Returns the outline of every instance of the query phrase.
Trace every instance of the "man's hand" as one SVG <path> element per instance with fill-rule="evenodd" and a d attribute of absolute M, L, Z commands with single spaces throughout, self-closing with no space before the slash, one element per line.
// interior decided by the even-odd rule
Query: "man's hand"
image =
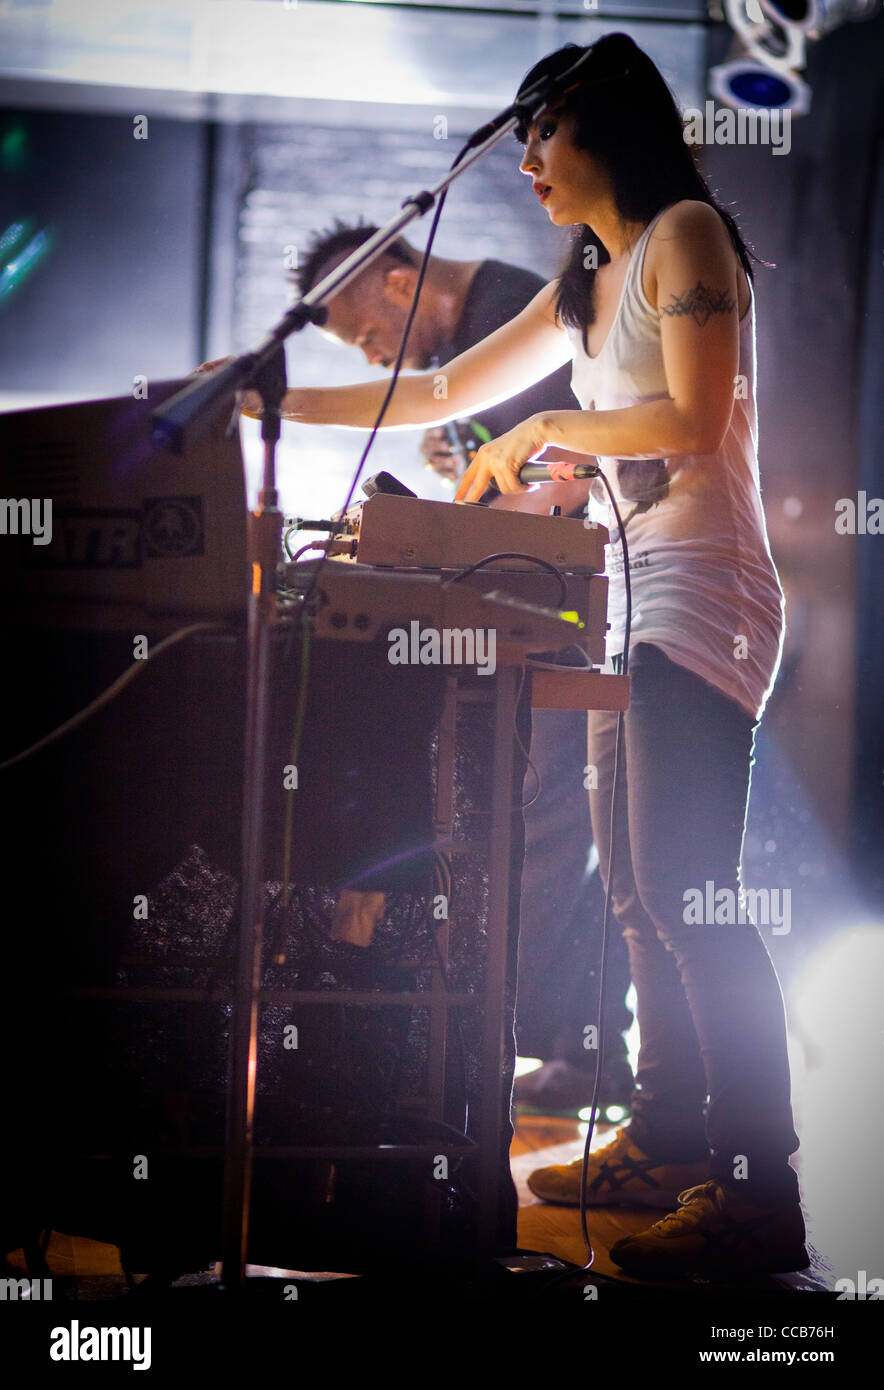
<path fill-rule="evenodd" d="M 237 391 L 237 404 L 241 413 L 251 418 L 261 419 L 263 414 L 261 397 L 256 391 L 250 390 Z M 229 356 L 203 363 L 192 371 L 192 375 L 210 373 L 234 360 L 233 354 Z"/>
<path fill-rule="evenodd" d="M 234 360 L 233 355 L 228 356 L 206 362 L 195 368 L 191 374 L 206 373 L 211 372 L 218 368 L 223 366 Z"/>
<path fill-rule="evenodd" d="M 420 446 L 420 451 L 427 461 L 426 466 L 433 469 L 442 479 L 456 484 L 462 474 L 461 461 L 452 451 L 450 441 L 445 428 L 437 426 L 426 431 Z"/>

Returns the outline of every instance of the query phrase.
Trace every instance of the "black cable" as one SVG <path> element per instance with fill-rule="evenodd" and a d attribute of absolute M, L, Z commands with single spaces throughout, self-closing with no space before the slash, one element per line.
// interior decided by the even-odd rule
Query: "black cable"
<path fill-rule="evenodd" d="M 311 625 L 303 621 L 300 625 L 302 637 L 301 658 L 295 717 L 290 748 L 289 762 L 296 772 L 306 711 L 309 681 Z M 286 803 L 284 837 L 282 902 L 284 910 L 288 908 L 290 897 L 291 863 L 293 842 L 294 788 L 289 787 L 286 792 Z"/>
<path fill-rule="evenodd" d="M 285 532 L 283 536 L 283 544 L 288 561 L 293 563 L 298 561 L 301 556 L 307 551 L 315 549 L 324 549 L 326 542 L 315 540 L 302 545 L 293 555 L 290 549 L 288 538 L 291 533 L 301 528 L 297 527 L 289 527 Z"/>
<path fill-rule="evenodd" d="M 595 669 L 584 648 L 577 643 L 573 643 L 551 655 L 558 655 L 564 652 L 572 651 L 579 652 L 583 659 L 580 665 L 569 662 L 555 662 L 544 660 L 545 654 L 539 653 L 529 653 L 527 659 L 527 664 L 533 668 L 540 670 L 571 671 L 576 672 L 591 671 Z"/>
<path fill-rule="evenodd" d="M 507 559 L 519 559 L 526 560 L 544 569 L 555 576 L 559 583 L 561 608 L 565 609 L 567 602 L 567 588 L 564 576 L 558 568 L 549 562 L 539 557 L 520 552 L 499 552 L 486 556 L 455 574 L 443 582 L 441 587 L 445 588 L 452 584 L 461 580 L 482 568 L 495 561 Z"/>
<path fill-rule="evenodd" d="M 501 552 L 486 556 L 452 576 L 441 584 L 443 588 L 461 580 L 496 560 L 507 559 L 524 559 L 541 567 L 556 577 L 560 587 L 561 608 L 567 604 L 567 586 L 562 572 L 549 562 L 538 557 L 519 552 Z M 542 780 L 538 769 L 532 759 L 521 738 L 517 725 L 517 714 L 514 712 L 513 723 L 514 735 L 518 746 L 534 776 L 537 783 L 537 789 L 531 799 L 522 805 L 522 811 L 535 804 L 542 792 Z M 520 700 L 528 669 L 523 664 L 521 680 L 516 702 L 516 709 Z"/>
<path fill-rule="evenodd" d="M 526 760 L 528 766 L 533 773 L 537 784 L 536 790 L 531 798 L 521 806 L 523 812 L 535 804 L 541 795 L 543 788 L 543 781 L 539 770 L 522 742 L 517 726 L 517 717 L 514 713 L 514 732 L 517 743 Z M 555 669 L 559 670 L 590 671 L 594 668 L 588 659 L 583 649 L 573 644 L 575 650 L 579 650 L 586 660 L 583 666 L 558 665 Z M 540 670 L 547 669 L 553 669 L 553 663 L 542 663 L 530 660 L 530 655 L 523 670 L 522 685 L 529 667 Z M 521 698 L 521 684 L 516 702 Z M 571 649 L 565 647 L 564 652 Z"/>
<path fill-rule="evenodd" d="M 600 961 L 598 1007 L 598 1042 L 597 1057 L 580 1181 L 580 1221 L 586 1259 L 582 1267 L 572 1265 L 550 1279 L 536 1295 L 542 1299 L 592 1267 L 594 1256 L 588 1230 L 586 1212 L 586 1184 L 589 1154 L 593 1136 L 599 1097 L 604 1044 L 604 999 L 606 979 L 608 927 L 615 855 L 615 818 L 619 768 L 619 757 L 622 738 L 623 712 L 618 710 L 609 821 L 609 849 L 608 872 L 602 926 L 602 945 Z M 623 555 L 626 599 L 626 615 L 622 664 L 622 674 L 627 675 L 631 632 L 632 600 L 628 550 L 625 526 L 608 480 L 600 469 L 598 475 L 606 488 L 617 523 Z M 608 1277 L 595 1275 L 613 1283 Z"/>
<path fill-rule="evenodd" d="M 564 574 L 549 562 L 538 557 L 520 552 L 501 552 L 486 556 L 452 576 L 441 584 L 443 588 L 461 580 L 496 560 L 507 559 L 524 559 L 539 566 L 555 576 L 559 583 L 561 605 L 563 609 L 567 602 L 567 590 Z M 514 713 L 513 729 L 517 744 L 534 776 L 537 783 L 537 789 L 529 801 L 521 805 L 523 811 L 536 803 L 542 791 L 542 780 L 538 769 L 532 759 L 521 738 L 517 725 L 517 717 Z M 521 680 L 516 702 L 518 706 L 525 680 L 527 668 L 523 665 Z"/>
<path fill-rule="evenodd" d="M 533 773 L 538 787 L 531 799 L 521 805 L 522 813 L 535 803 L 541 794 L 543 785 L 539 770 L 531 758 L 529 749 L 524 746 L 518 726 L 518 712 L 527 675 L 527 664 L 522 665 L 520 683 L 517 691 L 513 716 L 513 731 L 515 740 L 519 749 L 525 758 L 527 766 Z"/>
<path fill-rule="evenodd" d="M 593 1265 L 594 1255 L 588 1231 L 586 1212 L 586 1185 L 589 1155 L 594 1131 L 600 1088 L 602 1063 L 604 1054 L 604 1014 L 608 934 L 611 894 L 613 889 L 615 856 L 615 818 L 623 724 L 623 711 L 619 710 L 617 718 L 609 820 L 609 855 L 602 928 L 602 944 L 600 961 L 598 1007 L 598 1045 L 594 1081 L 580 1183 L 580 1216 L 586 1259 L 583 1269 L 589 1269 Z M 606 489 L 618 525 L 623 559 L 626 602 L 622 674 L 627 675 L 631 634 L 632 601 L 628 546 L 625 527 L 613 491 L 604 473 L 600 471 L 599 475 Z"/>
<path fill-rule="evenodd" d="M 146 659 L 137 659 L 109 686 L 87 705 L 49 733 L 30 746 L 0 763 L 1 772 L 36 754 L 79 727 L 108 704 L 121 693 L 123 689 L 147 669 L 149 662 L 174 645 L 201 631 L 223 630 L 226 624 L 214 622 L 200 622 L 180 628 L 160 641 Z"/>
<path fill-rule="evenodd" d="M 452 1009 L 459 1045 L 462 1076 L 462 1090 L 464 1109 L 464 1119 L 463 1136 L 468 1139 L 470 1108 L 466 1045 L 464 1040 L 460 1005 Z M 450 923 L 452 877 L 451 866 L 447 856 L 437 850 L 434 856 L 438 884 L 445 894 L 449 915 L 447 919 Z M 446 994 L 450 992 L 450 987 L 447 969 L 444 962 L 436 933 L 431 926 L 430 931 L 432 941 Z"/>

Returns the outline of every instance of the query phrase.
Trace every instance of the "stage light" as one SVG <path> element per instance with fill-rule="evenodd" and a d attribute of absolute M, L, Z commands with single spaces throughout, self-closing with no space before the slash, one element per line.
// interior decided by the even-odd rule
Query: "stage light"
<path fill-rule="evenodd" d="M 805 63 L 805 35 L 797 29 L 785 27 L 763 10 L 761 0 L 726 0 L 726 14 L 737 40 L 727 61 L 711 69 L 709 76 L 710 91 L 720 104 L 731 109 L 759 112 L 789 111 L 795 115 L 804 115 L 810 107 L 810 89 L 797 74 Z"/>
<path fill-rule="evenodd" d="M 596 1111 L 596 1123 L 604 1123 L 617 1124 L 626 1119 L 629 1113 L 624 1107 L 615 1104 L 599 1106 Z M 592 1112 L 592 1107 L 588 1104 L 577 1111 L 577 1120 L 585 1124 L 589 1122 Z"/>
<path fill-rule="evenodd" d="M 4 265 L 0 274 L 0 300 L 7 298 L 24 283 L 52 247 L 52 232 L 47 228 L 40 231 Z M 13 234 L 18 227 L 25 224 L 14 224 L 4 235 L 4 241 Z"/>
<path fill-rule="evenodd" d="M 794 73 L 787 70 L 776 71 L 753 57 L 748 56 L 712 68 L 709 75 L 710 92 L 721 104 L 736 110 L 742 109 L 756 111 L 790 111 L 794 116 L 804 115 L 810 108 L 811 93 L 809 86 Z"/>
<path fill-rule="evenodd" d="M 608 1105 L 604 1111 L 604 1117 L 607 1122 L 612 1123 L 618 1123 L 627 1117 L 628 1112 L 624 1107 L 617 1105 Z"/>
<path fill-rule="evenodd" d="M 760 0 L 726 0 L 727 19 L 745 51 L 745 57 L 754 57 L 762 68 L 772 68 L 778 71 L 790 73 L 803 67 L 805 62 L 805 35 L 799 29 L 785 25 L 774 16 L 768 16 Z"/>
<path fill-rule="evenodd" d="M 781 4 L 770 0 L 758 0 L 761 11 L 774 22 L 786 29 L 794 29 L 814 39 L 832 31 L 848 21 L 870 18 L 879 7 L 880 0 L 782 0 Z"/>
<path fill-rule="evenodd" d="M 539 1069 L 543 1064 L 542 1059 L 538 1058 L 534 1058 L 516 1057 L 514 1072 L 514 1077 L 517 1078 Z"/>
<path fill-rule="evenodd" d="M 797 117 L 810 109 L 810 89 L 798 74 L 806 65 L 806 41 L 815 41 L 848 21 L 872 18 L 881 9 L 881 0 L 725 0 L 726 16 L 738 42 L 728 61 L 710 71 L 710 89 L 721 103 L 735 109 L 742 107 L 758 111 L 788 110 Z"/>
<path fill-rule="evenodd" d="M 24 219 L 9 225 L 0 235 L 0 262 L 5 262 L 10 254 L 25 238 L 30 236 L 33 224 L 30 219 Z"/>
<path fill-rule="evenodd" d="M 836 933 L 819 948 L 806 964 L 790 990 L 790 1007 L 794 1026 L 810 1048 L 818 1065 L 825 1059 L 853 1057 L 867 1067 L 871 1061 L 884 1066 L 884 1037 L 880 1001 L 880 982 L 884 975 L 884 922 L 869 922 Z"/>
<path fill-rule="evenodd" d="M 884 1210 L 880 1202 L 880 1157 L 884 1147 L 884 1117 L 879 1100 L 884 1088 L 884 1018 L 881 1006 L 881 981 L 884 976 L 884 921 L 870 921 L 833 932 L 809 957 L 787 991 L 787 1009 L 796 1052 L 803 1056 L 793 1078 L 793 1107 L 801 1146 L 798 1154 L 803 1199 L 813 1219 L 813 1243 L 833 1269 L 844 1275 L 864 1269 L 881 1273 L 881 1252 L 884 1247 Z M 851 1201 L 845 1200 L 845 1182 L 850 1184 Z"/>

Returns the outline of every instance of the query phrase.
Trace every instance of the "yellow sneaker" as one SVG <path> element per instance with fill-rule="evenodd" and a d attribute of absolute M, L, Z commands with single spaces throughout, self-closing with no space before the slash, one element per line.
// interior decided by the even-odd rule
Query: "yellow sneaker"
<path fill-rule="evenodd" d="M 630 1140 L 628 1128 L 620 1128 L 612 1142 L 589 1155 L 586 1190 L 586 1206 L 618 1205 L 669 1208 L 676 1204 L 679 1193 L 687 1187 L 703 1182 L 708 1175 L 708 1163 L 706 1159 L 688 1163 L 662 1163 L 647 1156 Z M 581 1157 L 570 1164 L 536 1169 L 527 1179 L 528 1186 L 534 1195 L 547 1202 L 570 1206 L 580 1206 L 580 1187 L 583 1162 Z"/>
<path fill-rule="evenodd" d="M 675 1278 L 701 1274 L 721 1276 L 798 1271 L 809 1264 L 802 1213 L 798 1201 L 774 1208 L 761 1207 L 746 1201 L 737 1190 L 710 1180 L 679 1194 L 679 1207 L 646 1230 L 618 1241 L 610 1250 L 611 1259 L 633 1277 Z"/>

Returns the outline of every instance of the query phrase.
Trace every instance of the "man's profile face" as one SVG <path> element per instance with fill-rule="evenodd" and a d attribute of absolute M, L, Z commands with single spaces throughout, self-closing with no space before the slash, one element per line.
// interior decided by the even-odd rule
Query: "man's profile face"
<path fill-rule="evenodd" d="M 417 269 L 396 262 L 374 272 L 373 267 L 327 303 L 328 316 L 322 330 L 346 345 L 358 347 L 369 363 L 391 370 L 395 362 L 417 276 Z M 437 349 L 433 323 L 419 304 L 410 333 L 403 365 L 411 370 L 427 370 Z"/>

